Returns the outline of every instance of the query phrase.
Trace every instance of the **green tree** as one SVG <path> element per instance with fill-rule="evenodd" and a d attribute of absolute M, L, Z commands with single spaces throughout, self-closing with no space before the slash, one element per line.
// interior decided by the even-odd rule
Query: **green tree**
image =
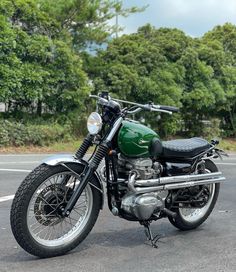
<path fill-rule="evenodd" d="M 201 41 L 204 46 L 208 48 L 208 52 L 209 52 L 207 61 L 211 60 L 211 64 L 214 70 L 214 78 L 217 79 L 223 92 L 223 96 L 221 90 L 219 98 L 220 104 L 219 102 L 216 108 L 216 112 L 218 112 L 218 116 L 223 120 L 224 126 L 223 126 L 226 130 L 228 135 L 236 135 L 236 90 L 235 86 L 236 72 L 235 66 L 236 62 L 236 26 L 228 23 L 222 26 L 218 26 L 204 35 Z"/>
<path fill-rule="evenodd" d="M 193 135 L 202 135 L 205 125 L 202 121 L 217 118 L 221 119 L 223 127 L 228 130 L 228 134 L 235 134 L 236 121 L 235 114 L 235 98 L 236 94 L 235 85 L 235 51 L 234 42 L 236 38 L 235 26 L 227 24 L 221 27 L 217 27 L 202 37 L 197 39 L 186 36 L 182 31 L 175 29 L 161 28 L 157 29 L 149 25 L 142 26 L 135 34 L 124 35 L 117 39 L 113 39 L 105 50 L 101 50 L 95 57 L 85 54 L 85 60 L 84 67 L 94 83 L 96 92 L 102 89 L 107 89 L 115 95 L 126 99 L 144 102 L 152 101 L 159 104 L 176 105 L 181 107 L 181 117 L 177 115 L 171 118 L 163 116 L 157 121 L 155 116 L 148 118 L 148 123 L 160 129 L 163 134 L 173 133 L 181 127 L 180 118 L 184 121 L 184 132 Z"/>
<path fill-rule="evenodd" d="M 77 50 L 86 49 L 90 45 L 96 44 L 100 45 L 109 40 L 114 33 L 123 29 L 111 21 L 118 14 L 121 16 L 127 16 L 131 13 L 139 12 L 145 9 L 145 7 L 141 8 L 134 7 L 128 8 L 123 8 L 123 1 L 108 0 L 67 0 L 69 1 L 61 0 L 57 0 L 56 6 L 54 0 L 36 0 L 40 5 L 40 9 L 44 11 L 48 15 L 56 21 L 58 29 L 58 34 L 66 33 L 65 36 L 71 36 L 73 46 Z"/>
<path fill-rule="evenodd" d="M 26 1 L 18 0 L 13 1 L 4 1 L 0 3 L 0 9 L 3 13 L 0 17 L 0 45 L 1 49 L 0 58 L 0 100 L 8 105 L 8 110 L 14 113 L 26 111 L 36 112 L 40 116 L 43 110 L 52 113 L 60 113 L 67 112 L 79 107 L 83 110 L 83 98 L 88 94 L 89 90 L 87 75 L 82 69 L 82 60 L 80 56 L 73 51 L 70 41 L 57 38 L 57 35 L 49 35 L 50 31 L 55 32 L 56 21 L 43 11 L 38 8 L 37 1 L 31 0 Z"/>
<path fill-rule="evenodd" d="M 112 40 L 105 51 L 100 51 L 97 57 L 87 60 L 87 69 L 89 76 L 93 79 L 96 93 L 103 88 L 109 90 L 112 94 L 129 100 L 133 100 L 145 103 L 151 101 L 157 104 L 176 105 L 181 106 L 182 87 L 184 74 L 184 70 L 174 59 L 180 58 L 182 49 L 179 45 L 171 57 L 168 51 L 163 50 L 162 44 L 164 44 L 163 29 L 159 32 L 148 25 L 140 29 L 137 34 L 125 35 L 117 39 Z M 168 122 L 165 116 L 158 121 L 156 115 L 149 115 L 148 123 L 156 128 L 159 127 L 161 134 L 167 135 L 176 131 L 178 127 L 177 121 L 177 117 L 169 118 Z M 170 36 L 167 30 L 168 35 L 165 37 L 169 41 Z M 161 43 L 158 37 L 161 37 Z M 149 39 L 146 38 L 149 34 Z"/>

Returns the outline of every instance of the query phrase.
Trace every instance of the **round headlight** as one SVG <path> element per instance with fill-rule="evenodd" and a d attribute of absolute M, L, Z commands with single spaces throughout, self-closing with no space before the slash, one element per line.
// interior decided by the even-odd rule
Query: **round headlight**
<path fill-rule="evenodd" d="M 99 131 L 100 133 L 100 131 L 102 127 L 102 119 L 100 115 L 96 112 L 92 112 L 88 118 L 87 122 L 87 126 L 88 130 L 91 135 L 96 135 Z"/>

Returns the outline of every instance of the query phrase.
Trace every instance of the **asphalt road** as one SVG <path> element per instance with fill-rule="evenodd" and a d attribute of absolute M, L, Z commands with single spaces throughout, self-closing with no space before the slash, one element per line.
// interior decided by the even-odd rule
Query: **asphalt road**
<path fill-rule="evenodd" d="M 218 165 L 227 178 L 228 182 L 222 184 L 219 198 L 216 207 L 207 221 L 196 230 L 187 232 L 178 231 L 165 219 L 152 224 L 153 232 L 164 236 L 159 244 L 159 248 L 155 249 L 145 244 L 145 236 L 142 228 L 138 223 L 125 221 L 112 215 L 106 206 L 101 212 L 95 227 L 83 243 L 67 255 L 49 259 L 39 259 L 28 254 L 20 248 L 14 239 L 10 229 L 9 216 L 12 196 L 28 171 L 34 168 L 47 155 L 0 155 L 0 272 L 7 271 L 27 272 L 44 271 L 50 272 L 55 271 L 90 271 L 124 271 L 179 271 L 236 271 L 236 158 L 235 154 L 222 162 L 217 160 Z"/>

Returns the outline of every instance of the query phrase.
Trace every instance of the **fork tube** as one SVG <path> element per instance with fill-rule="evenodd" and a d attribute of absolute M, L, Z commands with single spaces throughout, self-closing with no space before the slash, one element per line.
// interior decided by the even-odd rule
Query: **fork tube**
<path fill-rule="evenodd" d="M 63 217 L 64 216 L 68 216 L 76 203 L 87 184 L 89 183 L 94 173 L 98 167 L 104 157 L 108 152 L 109 149 L 107 144 L 106 143 L 102 143 L 99 147 L 96 153 L 87 167 L 84 172 L 85 173 L 83 177 L 82 175 L 82 179 L 79 184 L 72 196 L 68 202 L 65 208 L 62 212 Z"/>

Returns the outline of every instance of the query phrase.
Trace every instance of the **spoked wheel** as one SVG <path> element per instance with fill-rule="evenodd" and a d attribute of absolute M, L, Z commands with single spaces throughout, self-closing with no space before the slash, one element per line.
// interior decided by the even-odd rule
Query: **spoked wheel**
<path fill-rule="evenodd" d="M 13 233 L 20 246 L 30 253 L 37 256 L 44 257 L 50 257 L 63 254 L 77 246 L 87 235 L 90 231 L 95 223 L 101 206 L 101 193 L 96 189 L 99 185 L 96 179 L 86 186 L 76 204 L 68 217 L 62 216 L 62 212 L 80 181 L 77 175 L 68 171 L 61 166 L 50 167 L 46 165 L 41 165 L 32 172 L 23 182 L 19 188 L 13 201 L 11 212 L 11 224 Z"/>
<path fill-rule="evenodd" d="M 205 197 L 207 197 L 207 201 L 201 207 L 197 207 L 197 208 L 192 205 L 186 206 L 181 205 L 183 204 L 179 204 L 179 208 L 177 208 L 173 209 L 174 213 L 175 211 L 177 215 L 175 218 L 169 217 L 169 221 L 172 222 L 170 223 L 181 230 L 189 230 L 197 228 L 200 225 L 208 218 L 212 211 L 214 207 L 218 197 L 220 186 L 219 182 L 216 184 L 210 184 L 206 186 L 204 186 L 205 192 Z M 205 160 L 206 173 L 214 172 L 217 172 L 218 170 L 214 163 L 210 160 Z"/>

